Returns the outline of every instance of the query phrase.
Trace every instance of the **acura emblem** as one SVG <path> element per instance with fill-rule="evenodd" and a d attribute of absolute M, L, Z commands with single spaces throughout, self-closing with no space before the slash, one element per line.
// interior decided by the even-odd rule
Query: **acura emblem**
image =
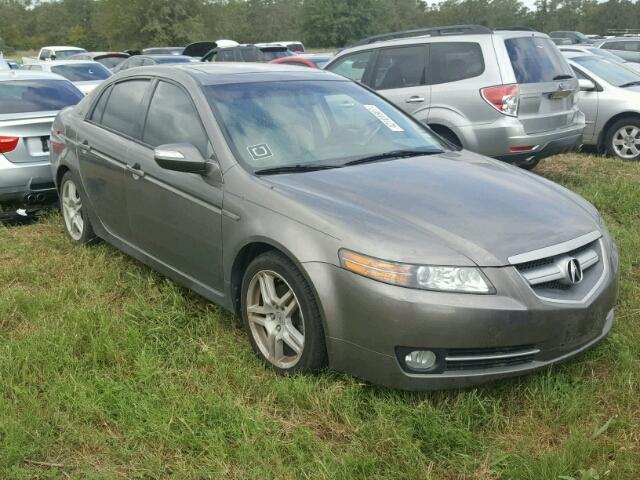
<path fill-rule="evenodd" d="M 567 268 L 568 279 L 571 284 L 579 284 L 583 279 L 583 271 L 579 261 L 575 258 L 571 258 L 568 263 Z"/>

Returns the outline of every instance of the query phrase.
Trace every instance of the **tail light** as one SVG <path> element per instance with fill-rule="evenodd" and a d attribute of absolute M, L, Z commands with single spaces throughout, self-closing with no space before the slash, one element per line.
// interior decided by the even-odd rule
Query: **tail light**
<path fill-rule="evenodd" d="M 481 94 L 484 100 L 500 112 L 506 115 L 517 117 L 519 104 L 519 87 L 515 84 L 510 84 L 508 85 L 502 85 L 483 88 L 481 90 Z"/>
<path fill-rule="evenodd" d="M 19 137 L 14 137 L 0 136 L 0 153 L 7 153 L 11 152 L 16 149 L 19 141 Z"/>

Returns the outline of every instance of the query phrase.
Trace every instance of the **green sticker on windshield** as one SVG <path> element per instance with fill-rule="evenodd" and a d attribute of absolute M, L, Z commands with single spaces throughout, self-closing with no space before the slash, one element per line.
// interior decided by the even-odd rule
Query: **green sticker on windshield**
<path fill-rule="evenodd" d="M 369 111 L 373 115 L 392 131 L 397 132 L 404 132 L 404 130 L 395 122 L 377 107 L 374 105 L 363 105 L 363 107 Z"/>

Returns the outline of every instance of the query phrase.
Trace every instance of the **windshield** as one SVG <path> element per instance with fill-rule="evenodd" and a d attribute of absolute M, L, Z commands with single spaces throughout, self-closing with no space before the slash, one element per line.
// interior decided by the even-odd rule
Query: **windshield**
<path fill-rule="evenodd" d="M 79 63 L 77 64 L 73 64 L 53 66 L 51 71 L 64 77 L 73 82 L 80 81 L 91 81 L 108 79 L 112 73 L 107 68 L 100 64 L 94 63 L 88 64 Z"/>
<path fill-rule="evenodd" d="M 0 114 L 4 114 L 52 111 L 58 111 L 67 106 L 74 105 L 80 101 L 83 97 L 82 93 L 66 80 L 17 80 L 0 82 Z"/>
<path fill-rule="evenodd" d="M 72 56 L 81 53 L 86 52 L 86 50 L 57 50 L 54 52 L 56 60 L 62 60 L 67 59 Z"/>
<path fill-rule="evenodd" d="M 573 73 L 560 52 L 553 42 L 549 38 L 533 37 L 520 37 L 505 40 L 506 48 L 512 64 L 516 79 L 519 84 L 550 82 L 564 76 L 573 77 Z"/>
<path fill-rule="evenodd" d="M 621 63 L 626 63 L 626 60 L 606 50 L 598 48 L 589 48 L 588 51 L 593 54 L 602 57 Z"/>
<path fill-rule="evenodd" d="M 355 83 L 343 81 L 281 81 L 277 82 L 230 84 L 203 87 L 205 94 L 225 133 L 227 140 L 239 161 L 251 171 L 299 165 L 325 165 L 340 166 L 350 161 L 390 152 L 412 150 L 431 152 L 445 149 L 444 145 L 419 124 L 387 102 Z"/>
<path fill-rule="evenodd" d="M 607 82 L 615 86 L 619 86 L 634 82 L 640 82 L 640 73 L 630 69 L 619 63 L 608 60 L 600 57 L 592 56 L 585 56 L 583 57 L 576 57 L 572 59 L 573 61 Z"/>
<path fill-rule="evenodd" d="M 157 64 L 166 64 L 183 63 L 187 63 L 192 62 L 192 58 L 190 57 L 181 57 L 177 56 L 174 58 L 168 57 L 160 58 L 156 58 L 154 59 Z"/>

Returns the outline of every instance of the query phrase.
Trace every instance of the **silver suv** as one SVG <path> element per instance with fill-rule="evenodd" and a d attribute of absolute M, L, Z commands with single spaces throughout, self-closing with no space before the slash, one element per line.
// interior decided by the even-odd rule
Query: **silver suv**
<path fill-rule="evenodd" d="M 325 68 L 369 86 L 451 142 L 467 149 L 531 169 L 544 157 L 576 149 L 581 143 L 585 120 L 577 105 L 578 83 L 569 65 L 547 35 L 529 30 L 494 31 L 486 27 L 473 25 L 415 30 L 367 38 L 344 50 Z"/>

